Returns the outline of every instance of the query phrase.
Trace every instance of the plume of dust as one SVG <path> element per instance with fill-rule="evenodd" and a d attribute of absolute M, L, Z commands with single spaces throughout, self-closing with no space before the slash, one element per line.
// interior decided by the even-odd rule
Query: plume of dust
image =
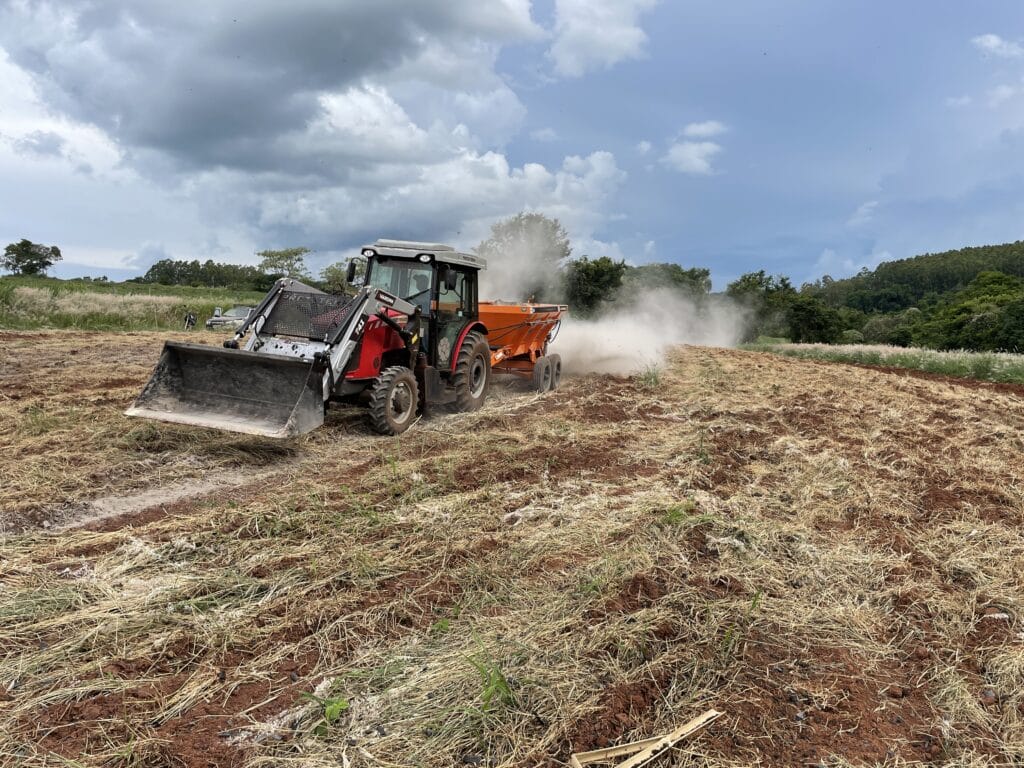
<path fill-rule="evenodd" d="M 524 239 L 501 243 L 501 253 L 483 253 L 487 259 L 487 267 L 480 275 L 480 297 L 489 300 L 517 302 L 525 301 L 534 296 L 547 301 L 560 294 L 563 285 L 558 263 L 552 260 L 542 232 L 527 229 Z"/>
<path fill-rule="evenodd" d="M 666 349 L 683 344 L 733 347 L 742 340 L 749 312 L 725 296 L 709 296 L 696 300 L 668 287 L 652 287 L 607 303 L 598 317 L 586 319 L 573 316 L 571 306 L 549 351 L 561 355 L 565 373 L 597 373 L 629 374 L 663 362 Z M 559 268 L 545 253 L 543 232 L 527 231 L 525 241 L 502 242 L 501 254 L 487 253 L 488 267 L 480 274 L 480 296 L 487 300 L 521 302 L 536 294 L 545 300 L 562 295 L 563 277 Z"/>
<path fill-rule="evenodd" d="M 734 346 L 741 340 L 746 322 L 746 312 L 726 297 L 710 296 L 696 302 L 667 287 L 646 291 L 626 302 L 618 301 L 611 303 L 608 310 L 595 319 L 580 319 L 569 315 L 565 317 L 558 335 L 551 347 L 551 352 L 561 354 L 564 369 L 568 374 L 599 373 L 630 374 L 652 365 L 660 364 L 669 348 L 683 344 L 714 346 Z"/>

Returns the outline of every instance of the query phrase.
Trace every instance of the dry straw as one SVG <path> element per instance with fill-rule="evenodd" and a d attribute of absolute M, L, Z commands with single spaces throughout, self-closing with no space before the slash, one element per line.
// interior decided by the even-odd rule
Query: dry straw
<path fill-rule="evenodd" d="M 570 753 L 664 733 L 711 705 L 728 715 L 664 761 L 679 766 L 914 764 L 1011 765 L 1024 760 L 1020 690 L 1024 689 L 1023 401 L 1019 396 L 747 352 L 684 348 L 660 369 L 657 386 L 608 377 L 578 377 L 547 397 L 503 385 L 483 412 L 426 419 L 398 440 L 371 436 L 357 414 L 331 411 L 326 427 L 290 445 L 125 420 L 120 414 L 160 349 L 156 335 L 67 337 L 56 334 L 4 340 L 3 433 L 5 522 L 30 528 L 7 536 L 0 551 L 0 764 L 350 766 L 563 765 Z M 69 519 L 68 506 L 149 486 L 178 487 L 219 472 L 249 473 L 256 467 L 280 473 L 89 529 L 45 531 L 37 521 Z"/>

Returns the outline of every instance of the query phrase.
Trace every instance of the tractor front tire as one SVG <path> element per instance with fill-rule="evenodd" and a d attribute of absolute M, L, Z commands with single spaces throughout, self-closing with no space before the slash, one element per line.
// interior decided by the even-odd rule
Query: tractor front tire
<path fill-rule="evenodd" d="M 491 364 L 490 349 L 484 336 L 478 332 L 472 331 L 466 335 L 458 354 L 453 376 L 453 383 L 456 397 L 455 402 L 456 410 L 461 412 L 478 410 L 484 403 L 489 386 L 491 374 Z"/>
<path fill-rule="evenodd" d="M 369 402 L 369 415 L 371 427 L 378 433 L 386 435 L 398 435 L 407 430 L 414 422 L 418 403 L 418 388 L 414 372 L 405 366 L 392 366 L 384 370 L 373 383 Z"/>
<path fill-rule="evenodd" d="M 534 362 L 532 381 L 533 386 L 538 392 L 543 393 L 552 389 L 552 367 L 549 358 L 542 356 Z"/>

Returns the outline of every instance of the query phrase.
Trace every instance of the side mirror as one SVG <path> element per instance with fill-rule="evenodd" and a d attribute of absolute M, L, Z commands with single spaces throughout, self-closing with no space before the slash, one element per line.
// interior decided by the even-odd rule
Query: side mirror
<path fill-rule="evenodd" d="M 353 259 L 348 262 L 346 273 L 346 282 L 350 284 L 354 282 L 356 273 L 356 269 L 357 265 L 355 260 Z"/>
<path fill-rule="evenodd" d="M 443 276 L 443 280 L 445 287 L 449 292 L 455 289 L 457 285 L 457 279 L 458 275 L 456 271 L 449 266 L 445 266 L 445 271 Z"/>

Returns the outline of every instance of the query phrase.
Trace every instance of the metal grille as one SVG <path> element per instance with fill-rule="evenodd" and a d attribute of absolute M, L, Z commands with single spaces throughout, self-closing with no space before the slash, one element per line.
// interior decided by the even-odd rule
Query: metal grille
<path fill-rule="evenodd" d="M 317 340 L 321 340 L 329 333 L 346 322 L 353 308 L 354 302 L 351 297 L 288 291 L 283 290 L 260 332 L 265 334 L 289 336 Z"/>

